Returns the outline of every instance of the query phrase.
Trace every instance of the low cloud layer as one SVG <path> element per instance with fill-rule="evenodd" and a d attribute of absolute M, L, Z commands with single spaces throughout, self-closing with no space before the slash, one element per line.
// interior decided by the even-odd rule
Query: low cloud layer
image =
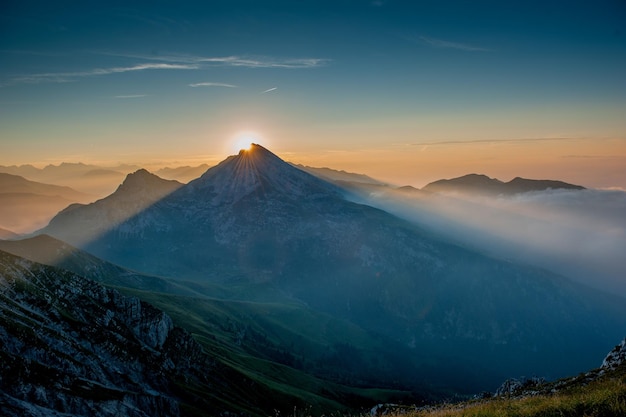
<path fill-rule="evenodd" d="M 596 288 L 626 296 L 626 258 L 623 253 L 626 246 L 626 192 L 619 190 L 585 190 L 581 191 L 549 190 L 541 192 L 524 193 L 508 197 L 496 197 L 431 194 L 420 192 L 407 193 L 397 192 L 371 193 L 368 202 L 466 246 L 472 247 L 496 257 L 546 268 Z"/>

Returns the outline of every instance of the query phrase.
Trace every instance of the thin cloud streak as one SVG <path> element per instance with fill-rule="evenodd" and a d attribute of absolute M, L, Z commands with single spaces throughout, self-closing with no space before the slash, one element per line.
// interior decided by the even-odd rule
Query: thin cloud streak
<path fill-rule="evenodd" d="M 253 59 L 234 56 L 230 56 L 228 57 L 202 58 L 195 62 L 207 63 L 237 67 L 260 68 L 277 68 L 292 69 L 313 68 L 321 66 L 330 60 L 315 58 L 291 59 L 284 59 L 262 58 Z"/>
<path fill-rule="evenodd" d="M 12 79 L 13 84 L 22 83 L 26 83 L 35 84 L 48 82 L 57 83 L 73 82 L 81 78 L 130 72 L 159 69 L 160 70 L 185 70 L 198 69 L 198 65 L 186 64 L 156 63 L 144 63 L 138 65 L 123 67 L 99 68 L 86 71 L 53 73 L 44 73 L 34 74 L 18 77 Z"/>
<path fill-rule="evenodd" d="M 154 61 L 160 61 L 121 67 L 97 68 L 85 71 L 31 74 L 15 77 L 6 83 L 0 84 L 0 87 L 18 84 L 61 83 L 73 82 L 82 78 L 122 73 L 157 69 L 168 70 L 196 70 L 205 67 L 219 66 L 251 68 L 300 69 L 314 68 L 323 66 L 330 62 L 330 59 L 318 58 L 296 58 L 246 57 L 236 56 L 210 57 L 177 55 L 165 56 L 153 56 L 96 52 L 96 54 Z M 203 85 L 199 82 L 197 86 L 219 86 L 226 87 L 229 85 Z"/>
<path fill-rule="evenodd" d="M 223 83 L 211 82 L 202 82 L 198 83 L 192 83 L 187 86 L 195 88 L 200 87 L 218 87 L 233 88 L 237 88 L 237 86 L 235 85 Z"/>
<path fill-rule="evenodd" d="M 460 50 L 476 52 L 487 52 L 491 51 L 490 49 L 457 42 L 453 42 L 426 36 L 420 36 L 419 41 L 433 47 L 438 48 L 456 49 Z"/>
<path fill-rule="evenodd" d="M 101 52 L 96 54 L 147 60 L 155 60 L 165 62 L 184 64 L 202 64 L 210 66 L 226 66 L 256 68 L 272 68 L 295 69 L 314 68 L 324 66 L 332 60 L 324 58 L 278 58 L 263 56 L 254 56 L 245 57 L 236 55 L 216 57 L 211 57 L 188 55 L 157 55 L 153 56 L 147 55 L 122 54 L 106 52 Z"/>
<path fill-rule="evenodd" d="M 278 89 L 278 87 L 274 87 L 272 88 L 271 88 L 261 92 L 261 94 L 269 93 L 270 92 L 274 91 Z"/>
<path fill-rule="evenodd" d="M 420 142 L 407 144 L 410 146 L 425 146 L 448 145 L 477 144 L 517 143 L 522 142 L 537 142 L 560 141 L 571 141 L 584 140 L 587 138 L 575 137 L 548 137 L 546 138 L 529 138 L 507 139 L 488 139 L 466 140 L 443 141 L 433 142 Z"/>
<path fill-rule="evenodd" d="M 148 96 L 145 94 L 137 94 L 133 95 L 120 95 L 114 97 L 117 99 L 127 99 L 142 98 Z"/>

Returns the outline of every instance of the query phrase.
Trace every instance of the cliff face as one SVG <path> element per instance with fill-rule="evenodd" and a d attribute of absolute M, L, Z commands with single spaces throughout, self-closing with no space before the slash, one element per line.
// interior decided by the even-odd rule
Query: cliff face
<path fill-rule="evenodd" d="M 180 416 L 180 387 L 185 384 L 202 384 L 212 373 L 212 362 L 189 334 L 173 325 L 171 318 L 161 311 L 135 298 L 123 296 L 116 291 L 62 270 L 33 263 L 0 251 L 0 408 L 2 416 L 52 416 L 54 411 L 71 415 L 148 417 L 148 416 Z"/>

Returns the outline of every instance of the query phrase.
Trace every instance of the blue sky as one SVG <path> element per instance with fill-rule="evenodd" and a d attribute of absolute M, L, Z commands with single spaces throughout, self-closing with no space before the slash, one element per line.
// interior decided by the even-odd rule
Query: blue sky
<path fill-rule="evenodd" d="M 351 169 L 407 183 L 480 170 L 490 175 L 515 176 L 504 167 L 516 167 L 527 176 L 569 174 L 583 161 L 588 179 L 603 167 L 602 181 L 589 179 L 588 185 L 613 186 L 626 167 L 626 7 L 625 1 L 358 1 L 197 1 L 106 2 L 94 1 L 38 2 L 9 0 L 0 6 L 0 164 L 76 162 L 213 163 L 234 151 L 231 144 L 243 134 L 298 162 Z M 533 155 L 549 155 L 553 158 L 532 162 Z"/>

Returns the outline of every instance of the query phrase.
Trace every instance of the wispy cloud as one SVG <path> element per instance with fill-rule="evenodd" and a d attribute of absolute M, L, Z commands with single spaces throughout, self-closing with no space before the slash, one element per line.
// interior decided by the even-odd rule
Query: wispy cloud
<path fill-rule="evenodd" d="M 426 36 L 419 36 L 419 41 L 428 45 L 435 48 L 440 48 L 455 49 L 467 51 L 484 52 L 492 51 L 491 49 L 463 43 L 449 41 L 430 37 Z"/>
<path fill-rule="evenodd" d="M 146 60 L 154 60 L 164 62 L 183 64 L 190 64 L 212 66 L 225 66 L 255 68 L 272 68 L 295 69 L 314 68 L 323 66 L 328 64 L 332 60 L 323 58 L 281 58 L 262 56 L 239 56 L 235 55 L 227 56 L 213 57 L 189 55 L 144 55 L 122 54 L 106 52 L 99 54 Z"/>
<path fill-rule="evenodd" d="M 261 92 L 261 94 L 269 93 L 270 92 L 274 91 L 278 89 L 278 87 L 273 87 Z"/>
<path fill-rule="evenodd" d="M 132 95 L 118 95 L 114 97 L 117 99 L 129 99 L 142 98 L 148 96 L 145 94 L 136 94 Z"/>
<path fill-rule="evenodd" d="M 585 138 L 575 137 L 538 137 L 536 138 L 528 138 L 506 139 L 487 139 L 465 140 L 455 140 L 431 142 L 424 142 L 412 143 L 409 145 L 418 146 L 426 146 L 449 145 L 474 144 L 490 144 L 520 142 L 537 142 L 568 141 L 585 140 Z"/>
<path fill-rule="evenodd" d="M 139 55 L 104 52 L 95 52 L 99 55 L 104 55 L 148 61 L 134 65 L 97 68 L 82 71 L 38 73 L 22 75 L 11 78 L 8 82 L 2 83 L 0 87 L 19 84 L 58 83 L 74 82 L 84 78 L 131 72 L 150 70 L 195 70 L 215 66 L 253 68 L 301 69 L 321 67 L 329 63 L 330 59 L 318 58 L 288 58 L 231 56 L 213 57 L 186 55 Z M 197 83 L 189 86 L 196 87 L 237 87 L 232 85 L 220 83 Z"/>
<path fill-rule="evenodd" d="M 235 85 L 223 83 L 213 82 L 202 82 L 198 83 L 195 83 L 189 84 L 189 87 L 195 87 L 193 88 L 200 87 L 220 87 L 233 88 L 237 88 L 237 86 Z"/>
<path fill-rule="evenodd" d="M 279 59 L 266 57 L 254 58 L 250 58 L 235 56 L 229 56 L 225 57 L 197 57 L 191 62 L 237 67 L 260 68 L 279 68 L 290 69 L 313 68 L 321 66 L 327 63 L 328 59 L 310 58 L 286 59 Z"/>
<path fill-rule="evenodd" d="M 81 78 L 131 72 L 149 70 L 184 70 L 197 69 L 198 65 L 191 64 L 171 63 L 144 63 L 136 65 L 121 67 L 97 68 L 85 71 L 50 73 L 43 73 L 33 74 L 16 77 L 11 80 L 13 84 L 20 83 L 30 83 L 32 84 L 50 82 L 57 83 L 71 82 Z"/>

